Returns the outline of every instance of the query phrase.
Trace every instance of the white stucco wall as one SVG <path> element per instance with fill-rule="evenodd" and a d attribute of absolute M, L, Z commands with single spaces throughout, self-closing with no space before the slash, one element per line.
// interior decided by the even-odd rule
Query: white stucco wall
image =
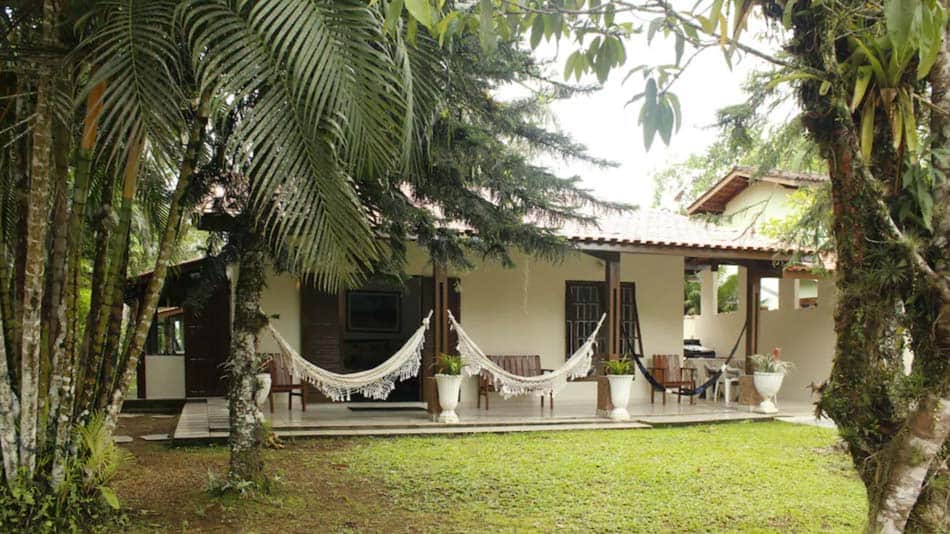
<path fill-rule="evenodd" d="M 792 209 L 787 197 L 795 190 L 787 188 L 775 183 L 759 181 L 752 183 L 728 202 L 723 212 L 725 224 L 732 227 L 746 228 L 754 221 L 757 228 L 769 220 L 785 218 Z"/>
<path fill-rule="evenodd" d="M 818 282 L 818 307 L 804 309 L 796 309 L 796 279 L 780 279 L 779 284 L 779 306 L 777 310 L 760 310 L 758 352 L 765 353 L 776 347 L 782 348 L 782 358 L 794 362 L 796 367 L 785 379 L 779 398 L 800 402 L 813 401 L 809 390 L 804 387 L 813 382 L 820 383 L 828 378 L 833 360 L 835 339 L 833 315 L 835 300 L 834 279 L 824 278 Z M 712 271 L 703 272 L 702 314 L 686 320 L 704 346 L 714 348 L 721 357 L 728 355 L 742 326 L 745 316 L 745 295 L 746 275 L 744 267 L 739 270 L 739 311 L 719 315 L 715 311 L 715 294 Z M 745 351 L 744 338 L 737 352 L 737 365 L 741 367 Z"/>
<path fill-rule="evenodd" d="M 275 327 L 280 333 L 295 350 L 299 351 L 301 342 L 300 323 L 300 293 L 298 281 L 288 274 L 276 274 L 269 268 L 266 279 L 267 288 L 262 292 L 261 307 L 267 315 L 276 315 L 280 317 L 271 320 Z M 268 333 L 263 332 L 259 339 L 259 352 L 279 352 L 278 346 Z"/>
<path fill-rule="evenodd" d="M 179 399 L 185 397 L 185 380 L 184 355 L 145 355 L 145 376 L 146 380 L 145 389 L 147 399 Z"/>

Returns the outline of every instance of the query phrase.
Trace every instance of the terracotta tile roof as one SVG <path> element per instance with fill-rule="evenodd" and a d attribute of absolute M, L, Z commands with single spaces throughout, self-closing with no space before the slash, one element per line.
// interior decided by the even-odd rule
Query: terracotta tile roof
<path fill-rule="evenodd" d="M 761 235 L 756 235 L 752 230 L 746 231 L 721 226 L 665 211 L 642 208 L 635 211 L 621 214 L 598 215 L 599 227 L 571 224 L 561 228 L 560 233 L 582 247 L 586 243 L 629 245 L 638 245 L 650 247 L 671 247 L 728 251 L 748 251 L 778 253 L 791 251 L 789 246 Z"/>
<path fill-rule="evenodd" d="M 727 203 L 734 198 L 749 185 L 751 178 L 756 175 L 757 168 L 744 166 L 736 166 L 729 173 L 696 199 L 687 209 L 687 213 L 691 215 L 703 213 L 722 213 Z M 828 176 L 820 174 L 773 170 L 761 176 L 756 177 L 755 180 L 775 183 L 791 187 L 815 186 L 828 181 Z"/>

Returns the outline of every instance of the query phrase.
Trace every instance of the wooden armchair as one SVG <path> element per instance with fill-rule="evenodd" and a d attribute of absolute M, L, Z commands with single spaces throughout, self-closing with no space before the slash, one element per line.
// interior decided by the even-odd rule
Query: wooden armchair
<path fill-rule="evenodd" d="M 695 369 L 682 367 L 679 355 L 653 355 L 652 366 L 649 370 L 656 380 L 664 387 L 662 400 L 664 405 L 666 404 L 666 388 L 676 388 L 677 402 L 680 403 L 684 388 L 695 389 L 696 385 L 695 376 Z M 651 388 L 651 404 L 654 403 L 655 388 Z M 693 395 L 689 395 L 691 405 L 695 402 Z"/>
<path fill-rule="evenodd" d="M 539 355 L 489 355 L 488 357 L 496 364 L 500 367 L 509 372 L 521 376 L 537 376 L 553 370 L 541 368 L 541 361 Z M 495 391 L 494 384 L 490 375 L 483 370 L 478 377 L 478 390 L 477 407 L 480 408 L 482 395 L 485 397 L 486 410 L 489 409 L 488 393 Z M 550 408 L 553 409 L 553 394 L 549 394 Z M 541 407 L 544 408 L 544 398 L 542 395 L 541 400 Z"/>
<path fill-rule="evenodd" d="M 295 383 L 293 375 L 291 371 L 279 364 L 277 358 L 271 357 L 267 363 L 268 370 L 271 376 L 271 385 L 270 392 L 268 396 L 270 412 L 274 413 L 274 404 L 273 397 L 275 393 L 288 393 L 288 410 L 292 410 L 292 399 L 295 395 L 301 397 L 301 402 L 302 410 L 306 412 L 307 402 L 307 395 L 308 387 L 306 383 L 300 382 Z"/>

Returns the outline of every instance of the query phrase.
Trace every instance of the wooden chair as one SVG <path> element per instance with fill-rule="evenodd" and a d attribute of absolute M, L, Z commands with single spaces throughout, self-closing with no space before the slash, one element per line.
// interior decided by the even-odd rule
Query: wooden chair
<path fill-rule="evenodd" d="M 273 397 L 275 393 L 288 393 L 288 411 L 292 410 L 292 398 L 295 396 L 301 396 L 302 411 L 306 411 L 307 403 L 307 396 L 308 384 L 301 382 L 295 383 L 294 378 L 290 370 L 279 364 L 277 359 L 272 357 L 267 363 L 272 382 L 270 392 L 268 397 L 271 414 L 274 412 L 274 404 Z"/>
<path fill-rule="evenodd" d="M 659 383 L 664 387 L 662 400 L 664 405 L 666 404 L 666 388 L 675 388 L 677 395 L 677 402 L 680 403 L 684 388 L 695 389 L 696 385 L 695 380 L 695 369 L 682 367 L 680 363 L 680 359 L 679 355 L 653 355 L 652 360 L 653 366 L 649 368 L 650 372 Z M 651 388 L 651 404 L 654 403 L 655 388 Z M 691 405 L 695 402 L 694 395 L 689 395 Z"/>
<path fill-rule="evenodd" d="M 488 357 L 496 364 L 500 367 L 509 372 L 520 376 L 537 376 L 553 370 L 541 368 L 541 361 L 539 355 L 489 355 Z M 488 393 L 496 391 L 491 377 L 489 373 L 483 371 L 479 374 L 478 381 L 478 390 L 477 407 L 480 408 L 482 395 L 485 397 L 486 410 L 489 409 Z M 550 408 L 553 409 L 553 394 L 549 394 Z M 544 407 L 544 398 L 542 395 L 541 400 L 541 406 Z"/>

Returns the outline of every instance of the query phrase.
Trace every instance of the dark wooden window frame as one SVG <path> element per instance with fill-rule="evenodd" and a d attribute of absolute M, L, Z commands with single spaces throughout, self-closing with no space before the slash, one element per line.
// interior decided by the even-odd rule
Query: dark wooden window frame
<path fill-rule="evenodd" d="M 565 284 L 565 357 L 569 357 L 590 334 L 602 314 L 606 312 L 607 305 L 606 282 L 602 281 L 587 281 L 567 280 Z M 621 349 L 624 354 L 640 353 L 640 334 L 638 324 L 636 300 L 636 288 L 634 282 L 621 282 Z M 580 321 L 576 317 L 576 305 L 581 304 L 593 304 L 592 302 L 578 303 L 572 300 L 572 292 L 573 288 L 588 288 L 597 290 L 598 300 L 596 310 L 590 310 Z M 605 325 L 598 334 L 598 341 L 597 350 L 600 354 L 607 346 L 607 329 Z"/>

